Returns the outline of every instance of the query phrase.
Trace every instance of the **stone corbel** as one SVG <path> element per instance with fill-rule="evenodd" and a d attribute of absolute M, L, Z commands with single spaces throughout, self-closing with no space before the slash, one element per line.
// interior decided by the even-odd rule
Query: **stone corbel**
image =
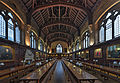
<path fill-rule="evenodd" d="M 31 29 L 31 25 L 27 25 L 27 31 L 26 29 L 27 33 L 29 33 Z"/>
<path fill-rule="evenodd" d="M 90 33 L 93 33 L 92 24 L 88 25 L 88 26 Z"/>

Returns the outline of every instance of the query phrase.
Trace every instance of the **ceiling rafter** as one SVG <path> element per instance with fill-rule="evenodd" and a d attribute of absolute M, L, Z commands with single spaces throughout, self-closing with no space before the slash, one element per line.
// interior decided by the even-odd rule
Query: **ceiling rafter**
<path fill-rule="evenodd" d="M 90 13 L 90 10 L 82 6 L 78 5 L 71 4 L 65 3 L 61 2 L 63 3 L 53 3 L 45 5 L 39 6 L 38 6 L 32 10 L 31 9 L 32 14 L 36 13 L 36 12 L 46 8 L 59 6 L 70 7 L 80 10 L 88 14 Z"/>
<path fill-rule="evenodd" d="M 58 39 L 62 39 L 68 41 L 70 40 L 62 37 L 54 37 L 48 40 L 51 41 Z"/>
<path fill-rule="evenodd" d="M 53 32 L 46 35 L 46 38 L 51 35 L 58 33 L 60 33 L 68 35 L 72 37 L 74 35 L 67 32 L 57 31 L 58 32 Z"/>
<path fill-rule="evenodd" d="M 60 39 L 62 38 L 56 38 L 58 39 L 54 39 L 50 41 L 48 41 L 48 44 L 52 44 L 50 43 L 57 41 L 62 41 L 67 43 L 71 43 L 70 40 Z"/>
<path fill-rule="evenodd" d="M 52 23 L 54 24 L 49 24 L 42 27 L 41 29 L 43 29 L 47 27 L 47 28 L 51 26 L 60 25 L 68 26 L 73 28 L 73 29 L 77 30 L 77 27 L 75 27 L 71 25 L 63 23 Z"/>
<path fill-rule="evenodd" d="M 78 11 L 76 16 L 74 20 L 74 22 L 75 22 L 78 16 L 80 11 Z"/>

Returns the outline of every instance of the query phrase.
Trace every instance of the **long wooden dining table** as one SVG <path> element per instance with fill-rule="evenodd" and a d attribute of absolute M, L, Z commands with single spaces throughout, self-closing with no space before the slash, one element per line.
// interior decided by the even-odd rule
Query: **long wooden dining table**
<path fill-rule="evenodd" d="M 34 63 L 30 65 L 20 66 L 15 67 L 3 70 L 0 70 L 0 80 L 5 78 L 16 74 L 21 71 L 22 73 L 22 69 L 24 72 L 25 69 L 30 68 L 36 65 Z"/>
<path fill-rule="evenodd" d="M 51 61 L 39 68 L 25 76 L 20 79 L 20 81 L 23 81 L 24 83 L 28 83 L 32 81 L 37 83 L 41 83 L 41 81 L 42 81 L 49 70 L 53 65 L 56 61 L 57 60 L 52 60 L 54 61 Z"/>
<path fill-rule="evenodd" d="M 76 79 L 77 81 L 77 83 L 81 83 L 83 81 L 90 81 L 88 82 L 93 83 L 97 80 L 99 79 L 97 78 L 91 74 L 85 71 L 79 67 L 78 67 L 71 63 L 67 61 L 63 60 L 64 63 L 68 69 Z"/>
<path fill-rule="evenodd" d="M 92 70 L 101 72 L 101 74 L 104 73 L 102 74 L 108 77 L 112 77 L 111 76 L 116 78 L 116 79 L 120 81 L 120 70 L 118 69 L 113 68 L 105 66 L 95 64 L 83 62 L 82 64 L 84 65 L 84 68 L 88 68 Z"/>

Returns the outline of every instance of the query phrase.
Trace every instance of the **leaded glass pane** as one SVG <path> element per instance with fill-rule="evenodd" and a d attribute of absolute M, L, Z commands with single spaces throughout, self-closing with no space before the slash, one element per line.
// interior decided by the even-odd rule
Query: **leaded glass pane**
<path fill-rule="evenodd" d="M 0 15 L 0 37 L 5 38 L 6 34 L 6 24 L 4 19 L 2 15 Z"/>
<path fill-rule="evenodd" d="M 106 41 L 113 39 L 112 38 L 112 20 L 109 19 L 106 24 Z"/>
<path fill-rule="evenodd" d="M 99 41 L 102 42 L 104 41 L 104 27 L 102 26 L 99 32 Z"/>
<path fill-rule="evenodd" d="M 16 32 L 16 42 L 19 43 L 20 43 L 20 32 L 19 27 L 17 27 L 15 28 Z"/>
<path fill-rule="evenodd" d="M 59 43 L 56 48 L 56 52 L 58 53 L 62 53 L 62 47 Z"/>
<path fill-rule="evenodd" d="M 11 19 L 9 19 L 8 22 L 8 40 L 14 41 L 14 25 Z"/>
<path fill-rule="evenodd" d="M 119 37 L 120 35 L 120 15 L 118 15 L 115 20 L 114 25 L 114 37 Z"/>

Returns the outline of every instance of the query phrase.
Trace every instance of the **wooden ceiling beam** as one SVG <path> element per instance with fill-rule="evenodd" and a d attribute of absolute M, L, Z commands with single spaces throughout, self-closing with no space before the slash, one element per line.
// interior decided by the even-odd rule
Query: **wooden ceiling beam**
<path fill-rule="evenodd" d="M 60 2 L 58 3 L 54 3 L 42 5 L 40 5 L 36 7 L 32 10 L 31 9 L 32 14 L 36 13 L 36 12 L 46 8 L 54 7 L 58 6 L 62 6 L 67 7 L 74 8 L 78 10 L 80 10 L 84 12 L 89 15 L 90 11 L 90 10 L 81 5 L 70 4 L 68 3 Z"/>
<path fill-rule="evenodd" d="M 50 41 L 47 42 L 50 44 L 53 42 L 58 41 L 62 41 L 67 43 L 67 44 L 71 43 L 70 40 L 67 40 L 58 38 Z"/>
<path fill-rule="evenodd" d="M 47 27 L 58 25 L 62 25 L 71 27 L 76 30 L 77 30 L 77 26 L 76 28 L 75 26 L 71 24 L 72 25 L 63 23 L 57 22 L 55 23 L 47 24 L 42 27 L 43 30 L 46 26 Z"/>
<path fill-rule="evenodd" d="M 46 38 L 51 35 L 58 33 L 66 34 L 72 37 L 72 34 L 70 33 L 57 31 L 56 32 L 48 33 L 46 36 Z"/>

